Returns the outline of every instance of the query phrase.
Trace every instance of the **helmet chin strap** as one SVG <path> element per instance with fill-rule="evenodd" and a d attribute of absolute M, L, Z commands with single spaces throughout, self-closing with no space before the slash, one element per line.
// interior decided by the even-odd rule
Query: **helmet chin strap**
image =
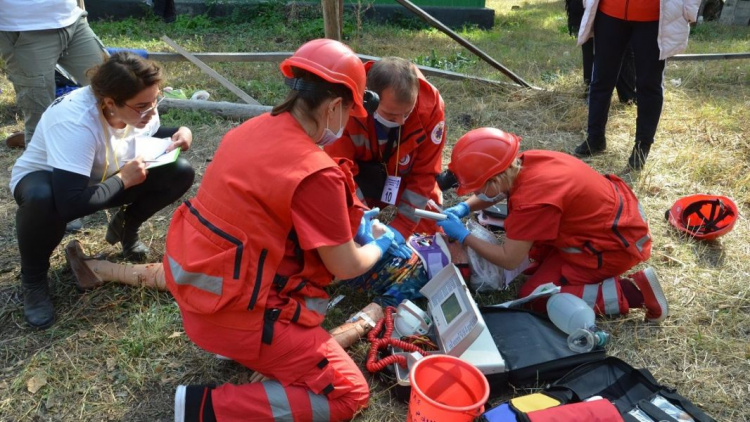
<path fill-rule="evenodd" d="M 688 231 L 695 232 L 709 233 L 723 229 L 726 225 L 719 227 L 719 225 L 726 217 L 734 215 L 733 211 L 728 207 L 719 199 L 709 200 L 697 201 L 691 204 L 684 209 L 682 215 L 682 221 Z M 701 220 L 701 224 L 693 225 L 689 224 L 691 214 L 697 215 Z M 708 216 L 703 215 L 702 208 L 709 203 L 712 206 Z"/>

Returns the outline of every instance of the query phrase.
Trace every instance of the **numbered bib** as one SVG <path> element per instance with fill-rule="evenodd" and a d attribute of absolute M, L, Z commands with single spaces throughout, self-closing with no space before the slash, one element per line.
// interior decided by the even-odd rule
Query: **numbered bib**
<path fill-rule="evenodd" d="M 401 177 L 397 176 L 391 176 L 389 175 L 385 182 L 383 191 L 381 197 L 381 201 L 391 205 L 395 205 L 396 199 L 398 194 L 401 181 Z"/>

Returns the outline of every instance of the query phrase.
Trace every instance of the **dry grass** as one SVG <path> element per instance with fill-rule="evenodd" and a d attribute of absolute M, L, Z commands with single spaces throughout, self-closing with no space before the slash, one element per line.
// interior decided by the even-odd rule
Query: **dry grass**
<path fill-rule="evenodd" d="M 750 203 L 750 110 L 750 69 L 747 60 L 730 62 L 672 62 L 668 63 L 665 105 L 655 145 L 645 171 L 630 180 L 651 221 L 655 247 L 649 264 L 657 269 L 673 313 L 662 325 L 645 324 L 640 310 L 626 317 L 603 320 L 601 325 L 614 335 L 608 352 L 638 367 L 648 367 L 660 382 L 674 386 L 719 421 L 750 421 L 747 398 L 750 393 L 750 304 L 747 281 L 750 276 L 750 235 L 746 217 Z M 0 189 L 0 370 L 0 421 L 43 420 L 100 420 L 171 421 L 173 389 L 179 384 L 202 382 L 246 382 L 251 372 L 234 364 L 218 360 L 195 347 L 183 334 L 177 307 L 167 293 L 111 285 L 83 294 L 76 292 L 61 246 L 75 236 L 89 252 L 114 255 L 118 251 L 103 241 L 106 217 L 102 212 L 87 218 L 85 232 L 67 237 L 52 256 L 51 276 L 58 321 L 51 329 L 39 332 L 26 329 L 18 296 L 20 267 L 15 236 L 15 202 L 7 189 Z M 518 12 L 509 10 L 513 3 L 496 0 L 487 3 L 496 10 L 496 27 L 491 31 L 463 30 L 463 36 L 544 91 L 530 91 L 430 78 L 442 93 L 447 105 L 448 139 L 451 144 L 467 130 L 481 126 L 495 126 L 524 136 L 523 149 L 571 150 L 583 138 L 587 110 L 581 94 L 578 50 L 563 29 L 563 3 L 539 0 L 523 4 Z M 167 51 L 157 38 L 164 32 L 191 51 L 290 51 L 303 40 L 288 29 L 260 25 L 213 31 L 147 22 L 144 31 L 134 31 L 132 26 L 111 24 L 96 27 L 106 44 Z M 743 215 L 733 231 L 713 244 L 700 243 L 675 234 L 664 220 L 664 211 L 680 196 L 700 192 L 721 193 L 735 198 Z M 432 54 L 450 59 L 463 49 L 435 30 L 410 31 L 392 27 L 355 26 L 349 30 L 350 43 L 357 52 L 376 55 L 400 55 L 414 60 Z M 224 132 L 238 123 L 195 113 L 165 115 L 165 124 L 190 124 L 197 140 L 187 155 L 200 177 Z M 608 152 L 590 162 L 598 171 L 619 173 L 625 166 L 634 134 L 635 108 L 613 104 L 608 131 Z M 211 65 L 265 105 L 280 100 L 283 90 L 274 64 L 219 64 Z M 750 30 L 707 25 L 692 38 L 689 52 L 743 51 L 750 46 Z M 356 418 L 366 422 L 404 420 L 406 406 L 394 399 L 393 383 L 371 375 L 372 404 Z M 166 64 L 168 84 L 188 90 L 208 89 L 214 98 L 235 101 L 232 95 L 188 64 Z M 22 127 L 11 86 L 0 74 L 0 137 Z M 146 224 L 143 234 L 152 248 L 152 260 L 158 260 L 163 252 L 166 225 L 173 208 L 164 210 Z M 368 301 L 356 292 L 336 291 L 348 295 L 328 319 L 331 326 Z M 7 186 L 11 168 L 20 152 L 0 146 L 0 186 Z M 499 80 L 504 78 L 487 65 L 474 60 L 458 71 Z M 362 362 L 367 350 L 363 342 L 351 349 L 356 361 Z M 45 383 L 34 394 L 28 390 L 29 383 Z"/>

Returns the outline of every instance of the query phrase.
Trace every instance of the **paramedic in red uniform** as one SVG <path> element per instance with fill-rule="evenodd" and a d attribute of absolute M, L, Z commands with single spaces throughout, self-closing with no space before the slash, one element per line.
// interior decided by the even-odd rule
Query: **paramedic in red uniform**
<path fill-rule="evenodd" d="M 397 206 L 397 214 L 389 226 L 394 230 L 398 244 L 404 245 L 401 250 L 410 254 L 403 241 L 414 233 L 434 234 L 437 229 L 434 221 L 416 218 L 414 208 L 424 209 L 431 198 L 436 204 L 442 204 L 442 194 L 436 183 L 436 176 L 440 173 L 445 135 L 445 122 L 444 103 L 437 89 L 428 82 L 414 64 L 404 59 L 395 57 L 385 57 L 379 61 L 366 63 L 367 87 L 379 95 L 380 101 L 378 108 L 372 115 L 352 116 L 347 123 L 344 135 L 339 141 L 324 148 L 331 156 L 351 158 L 355 163 L 355 179 L 360 197 L 371 207 L 388 205 L 380 199 L 383 192 L 385 176 L 400 176 L 400 185 L 393 204 Z"/>
<path fill-rule="evenodd" d="M 350 115 L 366 116 L 363 100 L 366 78 L 363 64 L 349 47 L 334 40 L 320 39 L 307 42 L 280 65 L 290 92 L 285 101 L 266 114 L 251 119 L 226 134 L 204 176 L 196 196 L 178 208 L 169 227 L 164 265 L 167 286 L 179 305 L 186 334 L 198 347 L 231 359 L 272 379 L 268 381 L 237 385 L 226 384 L 215 387 L 207 385 L 179 386 L 175 396 L 176 421 L 346 421 L 369 402 L 369 386 L 355 363 L 321 325 L 329 298 L 324 290 L 335 278 L 344 279 L 360 275 L 375 265 L 394 240 L 390 231 L 360 247 L 353 239 L 363 219 L 363 209 L 357 206 L 354 183 L 346 160 L 333 160 L 320 146 L 338 139 Z"/>
<path fill-rule="evenodd" d="M 622 180 L 612 175 L 601 175 L 579 159 L 560 152 L 532 150 L 519 153 L 520 137 L 492 128 L 479 128 L 466 133 L 453 148 L 449 170 L 454 173 L 459 183 L 458 195 L 474 193 L 468 200 L 446 210 L 449 218 L 439 223 L 450 237 L 457 239 L 486 259 L 506 269 L 517 268 L 527 255 L 532 259 L 531 275 L 520 289 L 519 297 L 528 296 L 540 285 L 550 282 L 562 287 L 562 291 L 581 297 L 599 314 L 613 315 L 627 314 L 630 308 L 645 307 L 647 320 L 658 322 L 668 315 L 667 303 L 655 273 L 650 267 L 627 276 L 621 275 L 650 257 L 651 237 L 645 216 L 635 195 Z M 505 221 L 506 239 L 500 246 L 483 241 L 469 233 L 459 220 L 474 210 L 483 209 L 508 197 L 508 216 Z"/>

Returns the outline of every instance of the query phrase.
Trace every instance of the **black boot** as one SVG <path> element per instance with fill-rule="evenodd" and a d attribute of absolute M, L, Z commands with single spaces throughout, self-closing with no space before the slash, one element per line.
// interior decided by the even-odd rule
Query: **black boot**
<path fill-rule="evenodd" d="M 55 314 L 53 305 L 49 296 L 49 288 L 46 274 L 40 278 L 31 279 L 22 275 L 21 278 L 22 282 L 24 309 L 24 314 L 26 322 L 34 328 L 45 329 L 51 326 L 55 319 Z"/>
<path fill-rule="evenodd" d="M 628 160 L 628 167 L 633 170 L 637 171 L 641 171 L 645 165 L 652 143 L 645 143 L 640 141 L 636 141 L 630 156 Z"/>
<path fill-rule="evenodd" d="M 137 223 L 128 218 L 125 212 L 125 208 L 121 207 L 109 223 L 107 232 L 104 239 L 111 244 L 121 243 L 123 250 L 123 256 L 137 260 L 144 260 L 149 253 L 149 249 L 144 243 L 139 240 L 138 231 L 140 227 L 141 223 Z"/>
<path fill-rule="evenodd" d="M 606 138 L 602 136 L 603 137 L 596 137 L 588 136 L 586 140 L 574 149 L 573 155 L 580 158 L 593 156 L 602 152 L 606 149 Z"/>

